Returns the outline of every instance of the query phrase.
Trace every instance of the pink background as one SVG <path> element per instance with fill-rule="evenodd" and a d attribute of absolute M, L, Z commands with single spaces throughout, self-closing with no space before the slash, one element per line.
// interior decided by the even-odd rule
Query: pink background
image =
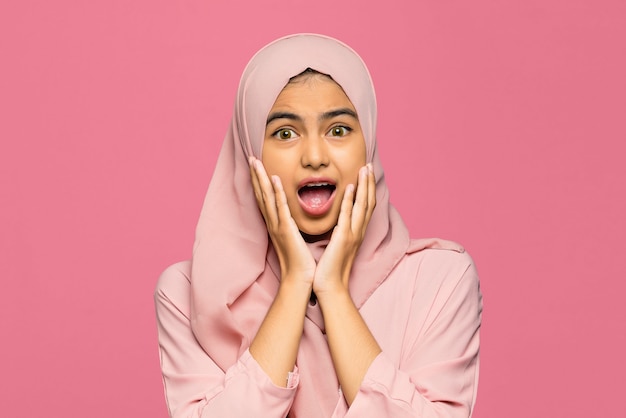
<path fill-rule="evenodd" d="M 485 296 L 481 380 L 475 418 L 558 417 L 625 417 L 626 335 L 624 243 L 626 203 L 626 3 L 620 0 L 434 1 L 251 1 L 217 5 L 211 1 L 19 1 L 0 5 L 0 258 L 2 293 L 0 308 L 0 415 L 8 417 L 45 416 L 72 417 L 166 417 L 158 357 L 152 293 L 158 274 L 169 264 L 190 256 L 196 220 L 229 119 L 238 78 L 251 54 L 272 39 L 291 32 L 312 31 L 339 37 L 359 51 L 371 69 L 380 99 L 379 144 L 393 198 L 415 237 L 439 236 L 463 242 L 477 262 Z"/>

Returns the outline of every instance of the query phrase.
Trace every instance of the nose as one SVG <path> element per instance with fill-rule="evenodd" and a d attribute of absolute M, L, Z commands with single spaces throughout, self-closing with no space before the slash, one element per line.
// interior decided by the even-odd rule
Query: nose
<path fill-rule="evenodd" d="M 301 157 L 301 162 L 303 167 L 310 167 L 316 169 L 324 166 L 328 166 L 329 162 L 329 154 L 328 145 L 323 137 L 315 137 L 308 137 L 303 141 L 301 141 L 302 150 Z"/>

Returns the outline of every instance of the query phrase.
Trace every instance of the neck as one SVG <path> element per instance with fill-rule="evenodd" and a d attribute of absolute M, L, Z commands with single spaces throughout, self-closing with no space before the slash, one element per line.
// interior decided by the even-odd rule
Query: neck
<path fill-rule="evenodd" d="M 301 231 L 300 232 L 305 242 L 310 243 L 314 243 L 319 241 L 328 240 L 330 239 L 333 231 L 332 229 L 321 235 L 313 235 L 307 234 Z"/>

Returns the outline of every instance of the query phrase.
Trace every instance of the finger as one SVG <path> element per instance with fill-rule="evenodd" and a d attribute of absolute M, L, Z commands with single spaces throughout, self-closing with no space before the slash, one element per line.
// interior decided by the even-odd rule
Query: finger
<path fill-rule="evenodd" d="M 274 189 L 263 166 L 261 161 L 256 158 L 253 162 L 254 168 L 259 184 L 263 205 L 265 212 L 266 222 L 269 222 L 272 226 L 276 226 L 278 222 Z"/>
<path fill-rule="evenodd" d="M 259 205 L 263 204 L 263 199 L 261 189 L 257 172 L 254 164 L 255 158 L 251 156 L 249 160 L 250 171 L 250 175 L 254 193 L 256 198 Z"/>
<path fill-rule="evenodd" d="M 340 212 L 338 220 L 338 226 L 350 228 L 353 211 L 354 193 L 354 185 L 349 183 L 344 192 L 344 195 L 341 203 Z"/>
<path fill-rule="evenodd" d="M 369 224 L 372 215 L 376 205 L 376 181 L 374 172 L 373 167 L 371 163 L 367 164 L 368 172 L 368 177 L 367 175 L 368 181 L 368 207 L 365 220 L 365 225 Z"/>
<path fill-rule="evenodd" d="M 276 202 L 277 213 L 280 221 L 286 221 L 292 218 L 291 216 L 285 192 L 281 181 L 279 177 L 275 175 L 271 176 L 271 180 L 274 190 Z"/>
<path fill-rule="evenodd" d="M 255 158 L 250 156 L 249 160 L 250 168 L 250 173 L 253 190 L 258 206 L 262 213 L 264 218 L 266 218 L 266 214 L 265 203 L 263 199 L 263 195 L 261 189 L 258 176 L 254 164 Z"/>
<path fill-rule="evenodd" d="M 366 218 L 369 191 L 368 186 L 368 171 L 367 167 L 362 167 L 359 171 L 358 176 L 358 180 L 356 194 L 356 199 L 354 203 L 354 208 L 352 214 L 352 228 L 353 232 L 359 232 Z"/>

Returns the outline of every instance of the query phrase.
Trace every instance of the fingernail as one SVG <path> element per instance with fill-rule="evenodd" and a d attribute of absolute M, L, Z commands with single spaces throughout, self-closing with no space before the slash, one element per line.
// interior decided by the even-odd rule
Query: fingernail
<path fill-rule="evenodd" d="M 372 163 L 368 163 L 367 166 L 368 169 L 370 173 L 373 173 L 373 168 Z"/>

